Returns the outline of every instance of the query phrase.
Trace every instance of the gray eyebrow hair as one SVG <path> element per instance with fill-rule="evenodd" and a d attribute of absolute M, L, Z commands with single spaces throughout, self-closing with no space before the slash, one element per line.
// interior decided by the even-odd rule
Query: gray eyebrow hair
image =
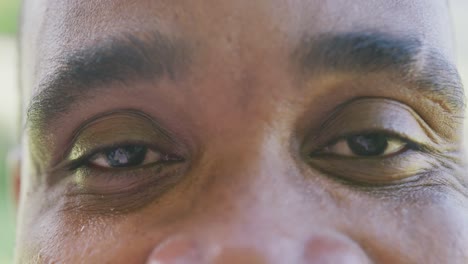
<path fill-rule="evenodd" d="M 435 96 L 443 101 L 443 106 L 448 110 L 457 111 L 465 108 L 465 102 L 464 91 L 460 76 L 455 65 L 451 63 L 440 53 L 423 45 L 422 41 L 415 37 L 396 36 L 380 32 L 350 32 L 341 34 L 324 34 L 304 39 L 293 54 L 294 59 L 299 62 L 301 70 L 308 76 L 312 73 L 320 74 L 326 71 L 334 73 L 341 72 L 360 74 L 366 74 L 378 72 L 391 72 L 396 73 L 399 79 L 412 83 L 414 87 L 422 92 Z"/>
<path fill-rule="evenodd" d="M 188 44 L 178 39 L 170 38 L 154 31 L 150 34 L 124 34 L 106 38 L 95 44 L 73 51 L 55 60 L 58 64 L 53 71 L 40 81 L 37 88 L 40 92 L 33 97 L 27 110 L 26 125 L 46 123 L 59 115 L 68 111 L 71 106 L 80 99 L 84 99 L 92 91 L 106 88 L 109 84 L 118 82 L 125 84 L 129 81 L 142 79 L 147 80 L 159 80 L 165 76 L 174 81 L 178 76 L 190 63 Z"/>

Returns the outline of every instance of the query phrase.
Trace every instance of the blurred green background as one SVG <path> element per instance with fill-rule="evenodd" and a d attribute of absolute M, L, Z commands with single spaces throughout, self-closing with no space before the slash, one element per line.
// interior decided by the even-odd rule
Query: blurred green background
<path fill-rule="evenodd" d="M 17 30 L 17 16 L 19 8 L 19 0 L 0 0 L 0 86 L 1 90 L 0 103 L 0 264 L 12 263 L 14 239 L 14 208 L 9 189 L 9 182 L 6 176 L 6 158 L 7 150 L 12 148 L 17 140 L 15 131 L 17 116 L 16 106 L 17 98 L 15 87 L 16 80 L 15 77 L 16 72 L 15 59 L 16 56 L 15 51 L 14 37 Z"/>
<path fill-rule="evenodd" d="M 6 175 L 6 159 L 7 151 L 15 146 L 18 139 L 16 128 L 17 128 L 18 112 L 18 99 L 16 74 L 16 55 L 15 36 L 17 29 L 17 17 L 20 0 L 0 0 L 0 85 L 1 89 L 0 104 L 0 264 L 11 263 L 13 254 L 14 238 L 14 208 L 9 189 L 9 181 Z M 468 80 L 468 17 L 466 14 L 468 11 L 468 0 L 451 0 L 452 9 L 456 31 L 458 51 L 459 68 L 465 81 Z"/>

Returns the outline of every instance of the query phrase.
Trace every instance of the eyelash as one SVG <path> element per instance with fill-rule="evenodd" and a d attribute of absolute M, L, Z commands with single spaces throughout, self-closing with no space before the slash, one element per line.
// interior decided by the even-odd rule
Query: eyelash
<path fill-rule="evenodd" d="M 159 147 L 146 143 L 138 142 L 121 142 L 105 146 L 99 147 L 90 151 L 78 158 L 72 161 L 64 168 L 68 175 L 73 175 L 74 182 L 71 193 L 76 194 L 85 194 L 96 195 L 100 197 L 103 195 L 115 195 L 123 193 L 131 193 L 140 190 L 154 190 L 155 193 L 159 193 L 174 182 L 181 179 L 178 177 L 183 175 L 182 171 L 184 167 L 177 164 L 182 165 L 186 158 L 177 155 L 177 160 L 155 162 L 131 167 L 113 168 L 107 168 L 90 165 L 93 156 L 110 149 L 118 148 L 122 146 L 135 145 L 145 146 L 150 150 L 159 152 L 166 154 L 167 152 L 158 151 Z"/>
<path fill-rule="evenodd" d="M 359 135 L 372 134 L 382 134 L 389 138 L 393 138 L 401 141 L 406 144 L 404 150 L 389 156 L 381 157 L 379 158 L 390 158 L 396 155 L 398 155 L 409 150 L 413 151 L 424 152 L 429 152 L 428 147 L 421 143 L 417 143 L 417 142 L 397 132 L 392 131 L 372 130 L 366 130 L 358 132 L 347 133 L 336 138 L 326 143 L 321 145 L 309 154 L 310 157 L 314 157 L 316 156 L 323 155 L 323 151 L 326 147 L 331 146 L 337 143 L 342 140 L 346 140 L 351 137 Z M 330 156 L 338 156 L 336 155 L 330 154 Z"/>
<path fill-rule="evenodd" d="M 332 171 L 327 171 L 317 167 L 317 163 L 312 162 L 316 157 L 320 159 L 324 158 L 339 167 L 343 166 L 353 170 L 356 168 L 356 163 L 351 165 L 352 160 L 363 161 L 371 165 L 371 167 L 384 166 L 391 166 L 390 163 L 417 158 L 417 155 L 434 154 L 432 150 L 423 143 L 419 143 L 406 136 L 394 131 L 372 130 L 364 130 L 364 131 L 348 133 L 341 135 L 322 146 L 319 150 L 308 154 L 308 158 L 304 160 L 317 169 L 329 174 L 343 180 L 359 184 L 366 184 L 367 180 L 353 177 L 348 179 L 344 176 Z M 79 177 L 88 178 L 86 190 L 94 190 L 98 193 L 113 192 L 123 192 L 123 189 L 137 189 L 142 186 L 157 186 L 162 185 L 170 179 L 177 175 L 182 176 L 184 173 L 179 170 L 183 168 L 175 165 L 186 160 L 179 156 L 177 161 L 161 162 L 154 162 L 133 167 L 111 168 L 97 167 L 90 164 L 93 157 L 106 151 L 124 146 L 133 145 L 145 146 L 149 150 L 161 153 L 163 155 L 167 155 L 168 151 L 161 151 L 160 147 L 140 141 L 125 141 L 123 142 L 115 143 L 92 150 L 71 162 L 68 171 Z M 377 133 L 385 135 L 386 137 L 401 140 L 405 145 L 404 149 L 393 154 L 385 156 L 373 156 L 369 157 L 357 156 L 348 156 L 338 155 L 331 153 L 320 153 L 324 148 L 333 144 L 341 140 L 345 140 L 349 137 L 368 133 Z M 384 160 L 386 165 L 380 164 Z M 398 183 L 398 180 L 394 180 L 393 183 Z M 339 162 L 346 162 L 345 165 Z M 389 186 L 390 182 L 385 183 Z"/>
<path fill-rule="evenodd" d="M 98 170 L 109 171 L 110 169 L 99 168 L 90 165 L 92 158 L 97 155 L 115 148 L 118 148 L 124 146 L 143 146 L 150 150 L 161 153 L 164 155 L 169 155 L 162 151 L 158 150 L 159 148 L 146 142 L 133 142 L 121 142 L 110 145 L 97 148 L 93 150 L 88 153 L 83 155 L 77 159 L 73 160 L 68 167 L 70 171 L 75 171 L 81 168 L 93 169 Z M 160 165 L 162 165 L 166 162 L 156 162 L 141 166 L 130 168 L 113 168 L 112 171 L 128 171 L 135 170 L 141 168 L 145 168 Z"/>
<path fill-rule="evenodd" d="M 429 152 L 428 148 L 422 144 L 416 142 L 412 140 L 407 137 L 395 132 L 390 131 L 368 130 L 366 131 L 349 133 L 332 140 L 325 144 L 321 145 L 316 151 L 313 151 L 308 155 L 312 157 L 318 155 L 322 155 L 321 151 L 328 146 L 334 145 L 335 144 L 342 140 L 346 140 L 350 137 L 363 134 L 382 134 L 389 138 L 394 138 L 400 140 L 406 144 L 403 153 L 409 150 L 416 151 L 425 152 Z M 73 171 L 82 167 L 91 168 L 90 163 L 91 159 L 98 154 L 108 151 L 112 149 L 124 146 L 132 145 L 136 145 L 143 146 L 147 148 L 152 151 L 159 152 L 163 155 L 169 155 L 157 149 L 159 148 L 151 145 L 146 142 L 119 142 L 111 145 L 100 147 L 90 152 L 75 160 L 70 163 L 69 168 L 72 172 Z M 140 167 L 146 167 L 153 166 L 157 164 L 162 164 L 165 162 L 159 162 L 155 163 L 151 163 Z M 115 168 L 112 170 L 130 170 L 123 168 Z M 395 154 L 390 156 L 399 155 L 401 153 Z"/>

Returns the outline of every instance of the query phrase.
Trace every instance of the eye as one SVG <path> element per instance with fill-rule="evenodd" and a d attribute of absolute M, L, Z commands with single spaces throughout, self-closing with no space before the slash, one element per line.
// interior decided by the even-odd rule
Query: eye
<path fill-rule="evenodd" d="M 409 143 L 397 137 L 388 135 L 384 133 L 368 133 L 366 134 L 360 134 L 348 136 L 325 148 L 321 153 L 325 153 L 348 157 L 384 157 L 394 155 L 402 152 L 409 148 Z"/>
<path fill-rule="evenodd" d="M 160 152 L 151 149 L 145 146 L 141 145 L 123 145 L 125 146 L 120 146 L 108 148 L 95 154 L 89 159 L 88 164 L 91 166 L 110 169 L 113 168 L 127 168 L 138 167 L 146 165 L 151 164 L 168 161 L 172 160 L 173 158 Z"/>

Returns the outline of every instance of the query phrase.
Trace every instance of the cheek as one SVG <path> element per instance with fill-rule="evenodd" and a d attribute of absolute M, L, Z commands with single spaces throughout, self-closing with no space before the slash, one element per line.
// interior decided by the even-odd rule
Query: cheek
<path fill-rule="evenodd" d="M 147 236 L 142 228 L 138 228 L 138 221 L 126 216 L 86 217 L 82 215 L 64 214 L 55 210 L 51 210 L 38 216 L 33 214 L 23 214 L 24 219 L 19 227 L 20 234 L 18 235 L 17 258 L 20 263 L 28 263 L 32 260 L 37 260 L 37 263 L 81 263 L 84 258 L 87 263 L 104 263 L 101 261 L 108 261 L 108 263 L 143 263 L 154 245 L 161 236 L 156 231 Z"/>
<path fill-rule="evenodd" d="M 443 201 L 439 201 L 435 204 L 420 204 L 404 205 L 399 208 L 395 208 L 386 212 L 382 212 L 379 217 L 375 217 L 373 222 L 365 226 L 366 230 L 360 230 L 361 234 L 367 234 L 363 241 L 371 250 L 374 259 L 379 259 L 378 263 L 468 263 L 468 207 L 465 205 L 460 205 L 452 199 L 446 199 Z M 379 222 L 374 220 L 379 218 Z"/>
<path fill-rule="evenodd" d="M 414 218 L 419 220 L 421 224 L 419 232 L 427 245 L 427 250 L 424 252 L 433 252 L 442 262 L 449 263 L 468 263 L 468 207 L 465 202 L 465 206 L 458 205 L 452 201 L 452 203 L 447 203 L 430 209 L 426 212 Z"/>

